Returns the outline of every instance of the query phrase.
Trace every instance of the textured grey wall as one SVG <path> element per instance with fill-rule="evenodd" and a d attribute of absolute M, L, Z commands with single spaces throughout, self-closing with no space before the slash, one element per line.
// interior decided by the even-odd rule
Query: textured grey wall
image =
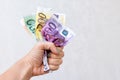
<path fill-rule="evenodd" d="M 75 31 L 76 35 L 76 36 L 65 48 L 65 53 L 64 62 L 59 70 L 50 74 L 44 75 L 45 76 L 34 77 L 33 80 L 120 80 L 120 27 L 120 0 L 0 0 L 0 73 L 4 72 L 7 69 L 18 60 L 26 54 L 28 53 L 28 52 L 32 47 L 35 43 L 35 40 L 30 37 L 25 31 L 19 22 L 22 17 L 22 16 L 30 14 L 35 12 L 38 6 L 49 7 L 53 8 L 56 11 L 61 12 L 66 14 L 66 25 L 70 27 Z"/>

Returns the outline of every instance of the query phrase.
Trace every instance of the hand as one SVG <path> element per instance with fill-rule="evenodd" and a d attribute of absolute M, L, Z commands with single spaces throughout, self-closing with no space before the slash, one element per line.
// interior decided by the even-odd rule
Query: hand
<path fill-rule="evenodd" d="M 5 72 L 4 73 L 0 75 L 0 80 L 28 80 L 33 76 L 42 75 L 47 73 L 49 72 L 44 72 L 44 68 L 43 70 L 44 67 L 42 62 L 43 60 L 44 51 L 47 50 L 51 51 L 50 52 L 49 59 L 48 57 L 48 62 L 50 69 L 51 70 L 53 71 L 58 69 L 60 65 L 62 62 L 62 58 L 64 55 L 63 48 L 54 47 L 56 46 L 52 43 L 48 42 L 44 42 L 40 43 L 39 41 L 39 43 L 35 45 L 31 51 L 23 58 L 17 62 Z"/>
<path fill-rule="evenodd" d="M 40 42 L 42 43 L 38 42 L 40 43 L 36 44 L 26 57 L 24 58 L 27 64 L 28 64 L 32 67 L 31 70 L 32 76 L 42 75 L 47 73 L 49 72 L 44 72 L 43 68 L 44 68 L 42 61 L 43 61 L 44 50 L 50 50 L 51 51 L 49 55 L 48 62 L 50 69 L 51 70 L 53 71 L 58 69 L 60 65 L 62 62 L 62 58 L 64 55 L 63 48 L 58 47 L 54 47 L 56 46 L 52 43 L 48 42 Z"/>

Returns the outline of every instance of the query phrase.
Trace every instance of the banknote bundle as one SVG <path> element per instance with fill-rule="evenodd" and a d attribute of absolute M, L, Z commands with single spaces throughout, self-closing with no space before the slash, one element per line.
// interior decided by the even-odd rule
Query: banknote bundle
<path fill-rule="evenodd" d="M 36 13 L 36 14 L 26 16 L 22 19 L 22 23 L 27 32 L 31 34 L 37 41 L 47 41 L 52 42 L 56 45 L 54 46 L 61 47 L 62 47 L 66 45 L 71 39 L 72 38 L 73 38 L 75 34 L 74 33 L 71 29 L 65 26 L 65 15 L 61 13 L 59 13 L 53 12 L 51 8 L 38 8 L 37 12 Z M 49 67 L 47 61 L 47 56 L 49 53 L 48 51 L 44 51 L 43 63 L 44 65 L 44 71 L 48 71 L 49 69 Z"/>

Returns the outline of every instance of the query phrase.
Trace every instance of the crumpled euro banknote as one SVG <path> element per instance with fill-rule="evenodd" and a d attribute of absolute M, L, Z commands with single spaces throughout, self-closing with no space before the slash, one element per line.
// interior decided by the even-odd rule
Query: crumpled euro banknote
<path fill-rule="evenodd" d="M 74 32 L 67 27 L 63 26 L 60 22 L 59 23 L 56 17 L 51 17 L 46 23 L 44 27 L 42 29 L 42 35 L 46 41 L 52 42 L 56 45 L 54 46 L 62 47 L 66 45 L 71 38 L 75 35 Z"/>

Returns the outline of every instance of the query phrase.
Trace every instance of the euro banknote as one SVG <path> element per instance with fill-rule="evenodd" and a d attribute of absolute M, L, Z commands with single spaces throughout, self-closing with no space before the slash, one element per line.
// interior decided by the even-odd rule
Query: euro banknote
<path fill-rule="evenodd" d="M 51 17 L 46 23 L 44 27 L 43 26 L 41 33 L 42 31 L 42 35 L 45 40 L 51 42 L 53 42 L 55 45 L 56 46 L 62 47 L 66 45 L 75 34 L 73 32 L 70 28 L 66 27 L 59 23 L 59 22 L 56 17 Z"/>
<path fill-rule="evenodd" d="M 23 19 L 21 21 L 22 24 L 27 32 L 31 35 L 35 37 L 35 28 L 36 16 L 34 15 L 30 15 L 23 17 Z"/>

